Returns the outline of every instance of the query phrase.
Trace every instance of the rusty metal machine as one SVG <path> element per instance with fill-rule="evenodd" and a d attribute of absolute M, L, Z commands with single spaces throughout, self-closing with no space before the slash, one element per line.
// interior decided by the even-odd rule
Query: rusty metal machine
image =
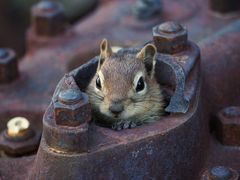
<path fill-rule="evenodd" d="M 27 52 L 19 62 L 15 52 L 8 48 L 1 48 L 0 53 L 0 169 L 0 179 L 135 179 L 166 179 L 237 180 L 240 176 L 240 76 L 239 68 L 240 64 L 240 3 L 236 0 L 227 1 L 177 0 L 148 1 L 120 0 L 109 1 L 103 0 L 89 16 L 73 25 L 68 24 L 64 15 L 63 7 L 58 3 L 50 1 L 42 1 L 32 7 L 31 12 L 31 25 L 27 32 Z M 94 124 L 91 120 L 91 108 L 85 91 L 88 84 L 96 71 L 98 59 L 98 44 L 103 37 L 110 39 L 115 46 L 139 49 L 147 42 L 153 42 L 156 46 L 158 51 L 156 68 L 156 76 L 158 83 L 162 86 L 167 102 L 166 111 L 168 115 L 156 122 L 130 129 L 117 131 Z"/>

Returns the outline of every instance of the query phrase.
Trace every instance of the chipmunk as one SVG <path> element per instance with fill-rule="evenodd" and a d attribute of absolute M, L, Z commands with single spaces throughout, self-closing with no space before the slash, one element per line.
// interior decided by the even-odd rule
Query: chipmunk
<path fill-rule="evenodd" d="M 164 104 L 161 89 L 154 76 L 156 60 L 156 47 L 152 44 L 148 44 L 138 52 L 128 49 L 121 50 L 116 53 L 113 53 L 107 40 L 105 39 L 101 42 L 100 49 L 100 53 L 98 65 L 95 75 L 88 86 L 86 92 L 89 96 L 90 102 L 92 106 L 95 119 L 96 122 L 100 122 L 117 130 L 134 127 L 146 123 L 153 122 L 159 120 L 164 110 Z"/>

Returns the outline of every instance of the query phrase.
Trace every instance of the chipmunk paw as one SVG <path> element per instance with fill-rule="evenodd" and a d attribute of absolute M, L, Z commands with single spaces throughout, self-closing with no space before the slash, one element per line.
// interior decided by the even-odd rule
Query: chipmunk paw
<path fill-rule="evenodd" d="M 133 128 L 137 126 L 134 122 L 130 121 L 119 121 L 121 122 L 117 122 L 113 124 L 112 129 L 116 130 L 120 130 L 124 129 Z"/>

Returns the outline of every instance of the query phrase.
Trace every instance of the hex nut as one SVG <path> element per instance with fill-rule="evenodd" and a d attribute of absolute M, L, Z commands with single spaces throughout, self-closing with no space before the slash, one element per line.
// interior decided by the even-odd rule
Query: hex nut
<path fill-rule="evenodd" d="M 1 48 L 0 51 L 0 83 L 2 84 L 11 82 L 17 78 L 19 74 L 18 65 L 18 61 L 17 61 L 15 52 L 13 50 L 5 48 Z"/>
<path fill-rule="evenodd" d="M 57 35 L 63 32 L 64 32 L 66 24 L 66 19 L 64 10 L 63 6 L 59 3 L 51 1 L 40 1 L 39 3 L 33 6 L 31 10 L 32 16 L 32 21 L 33 29 L 36 34 L 40 36 L 48 36 L 48 37 Z"/>
<path fill-rule="evenodd" d="M 88 97 L 85 93 L 83 93 L 79 90 L 68 89 L 63 91 L 58 95 L 58 99 L 57 101 L 53 103 L 54 107 L 54 112 L 56 123 L 57 125 L 68 126 L 78 126 L 83 123 L 88 122 L 91 120 L 91 107 L 89 102 Z"/>
<path fill-rule="evenodd" d="M 37 150 L 40 140 L 41 134 L 40 132 L 36 132 L 31 129 L 28 120 L 22 117 L 17 117 L 12 119 L 7 123 L 8 128 L 1 132 L 0 137 L 0 149 L 2 149 L 5 153 L 9 155 L 16 156 L 28 154 L 33 152 Z"/>
<path fill-rule="evenodd" d="M 222 110 L 217 114 L 216 125 L 216 134 L 217 138 L 222 144 L 232 146 L 240 146 L 240 107 L 234 106 L 230 107 L 228 107 Z"/>
<path fill-rule="evenodd" d="M 7 132 L 5 131 L 3 131 L 0 135 L 0 149 L 1 149 L 7 154 L 13 156 L 18 156 L 28 154 L 33 152 L 37 150 L 38 148 L 41 136 L 41 133 L 38 132 L 36 133 L 30 138 L 24 141 L 12 141 L 7 138 L 6 137 Z"/>
<path fill-rule="evenodd" d="M 172 54 L 177 53 L 182 51 L 186 48 L 187 42 L 187 30 L 181 26 L 181 25 L 174 22 L 166 22 L 157 26 L 153 27 L 153 39 L 159 53 L 163 53 Z"/>

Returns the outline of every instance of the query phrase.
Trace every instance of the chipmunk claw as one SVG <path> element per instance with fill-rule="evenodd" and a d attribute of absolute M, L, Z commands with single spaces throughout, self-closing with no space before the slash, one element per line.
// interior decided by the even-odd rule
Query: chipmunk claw
<path fill-rule="evenodd" d="M 114 124 L 113 123 L 112 129 L 119 130 L 131 128 L 133 128 L 137 126 L 134 122 L 128 121 L 121 121 L 119 122 L 118 122 Z"/>
<path fill-rule="evenodd" d="M 124 122 L 123 127 L 123 129 L 126 129 L 130 127 L 130 123 L 128 122 Z"/>
<path fill-rule="evenodd" d="M 121 121 L 114 123 L 112 127 L 112 129 L 116 130 L 120 130 L 128 128 L 127 127 L 126 123 L 122 121 Z"/>
<path fill-rule="evenodd" d="M 131 122 L 130 127 L 131 128 L 133 128 L 137 126 L 138 125 L 133 122 Z"/>

